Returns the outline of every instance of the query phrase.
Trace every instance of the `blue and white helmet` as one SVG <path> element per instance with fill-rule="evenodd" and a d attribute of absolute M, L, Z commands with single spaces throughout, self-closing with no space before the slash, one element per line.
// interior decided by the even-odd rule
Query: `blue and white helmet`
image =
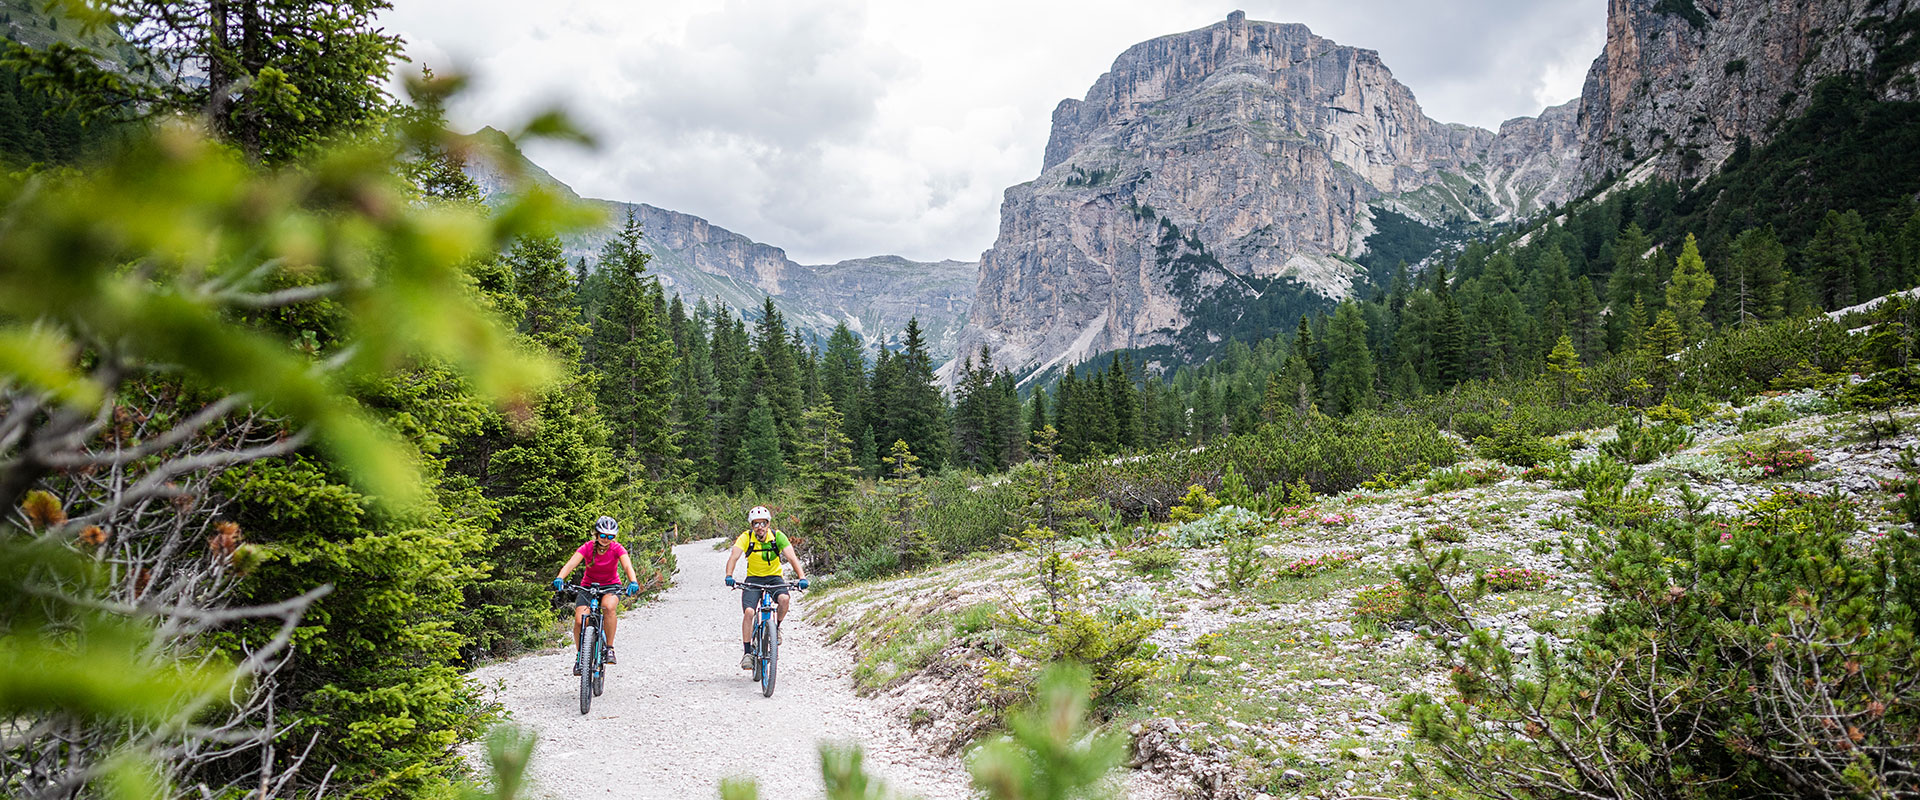
<path fill-rule="evenodd" d="M 612 517 L 603 515 L 598 518 L 595 524 L 595 532 L 603 534 L 613 534 L 617 535 L 619 531 L 619 527 L 616 520 Z"/>

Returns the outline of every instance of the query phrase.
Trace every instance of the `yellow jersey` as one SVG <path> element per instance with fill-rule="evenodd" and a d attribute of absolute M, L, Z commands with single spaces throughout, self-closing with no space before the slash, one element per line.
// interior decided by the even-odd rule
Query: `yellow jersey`
<path fill-rule="evenodd" d="M 780 554 L 791 544 L 782 531 L 774 530 L 772 539 L 767 541 L 757 541 L 751 531 L 742 532 L 734 543 L 734 547 L 743 551 L 747 558 L 747 577 L 778 577 L 784 574 Z"/>

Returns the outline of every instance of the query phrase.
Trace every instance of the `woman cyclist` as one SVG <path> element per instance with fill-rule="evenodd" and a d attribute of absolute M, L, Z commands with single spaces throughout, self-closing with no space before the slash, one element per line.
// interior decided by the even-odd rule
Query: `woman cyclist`
<path fill-rule="evenodd" d="M 773 591 L 779 608 L 777 622 L 785 619 L 790 603 L 781 560 L 792 565 L 796 574 L 798 588 L 805 589 L 808 585 L 804 570 L 784 533 L 771 528 L 771 512 L 763 506 L 757 506 L 749 511 L 750 529 L 740 534 L 729 553 L 724 581 L 728 587 L 736 586 L 734 571 L 742 555 L 747 556 L 747 576 L 742 594 L 742 641 L 744 654 L 741 663 L 742 669 L 753 669 L 752 640 L 753 615 L 763 591 Z M 755 586 L 776 585 L 781 588 L 762 590 Z"/>
<path fill-rule="evenodd" d="M 556 591 L 564 590 L 567 576 L 585 561 L 586 566 L 581 582 L 583 588 L 575 592 L 574 638 L 577 643 L 594 594 L 587 589 L 617 585 L 618 573 L 615 565 L 624 569 L 629 578 L 623 594 L 630 596 L 639 593 L 638 576 L 624 547 L 616 541 L 619 532 L 617 522 L 609 516 L 600 516 L 595 525 L 595 535 L 574 552 L 551 584 Z M 612 665 L 617 662 L 613 645 L 617 624 L 618 594 L 607 593 L 600 596 L 605 640 L 605 664 Z M 579 675 L 580 667 L 577 661 L 572 669 Z"/>

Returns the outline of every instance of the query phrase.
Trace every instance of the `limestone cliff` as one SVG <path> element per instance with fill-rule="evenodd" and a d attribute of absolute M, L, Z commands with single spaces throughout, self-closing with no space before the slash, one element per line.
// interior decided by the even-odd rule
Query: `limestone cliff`
<path fill-rule="evenodd" d="M 1776 121 L 1804 112 L 1816 83 L 1829 76 L 1848 73 L 1867 77 L 1885 99 L 1915 100 L 1916 65 L 1912 59 L 1920 0 L 1609 0 L 1606 47 L 1589 70 L 1579 111 L 1581 177 L 1590 182 L 1625 173 L 1636 164 L 1652 162 L 1646 173 L 1677 179 L 1710 175 L 1736 148 L 1743 136 L 1756 145 L 1766 142 Z"/>
<path fill-rule="evenodd" d="M 1498 133 L 1430 120 L 1373 51 L 1341 46 L 1297 25 L 1251 21 L 1238 11 L 1219 24 L 1138 44 L 1124 52 L 1083 98 L 1058 105 L 1039 178 L 1006 190 L 997 241 L 982 257 L 974 306 L 959 352 L 990 345 L 997 361 L 1035 375 L 1114 348 L 1165 348 L 1178 361 L 1227 336 L 1265 335 L 1319 302 L 1348 297 L 1361 268 L 1349 258 L 1362 250 L 1373 203 L 1431 223 L 1505 220 L 1569 196 L 1576 141 L 1572 105 L 1551 109 L 1539 119 L 1511 121 Z"/>

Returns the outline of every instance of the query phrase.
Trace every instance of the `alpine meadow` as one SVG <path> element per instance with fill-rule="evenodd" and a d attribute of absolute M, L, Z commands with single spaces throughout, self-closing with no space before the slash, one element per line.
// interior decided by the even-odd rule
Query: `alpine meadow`
<path fill-rule="evenodd" d="M 877 0 L 546 9 L 522 31 L 488 23 L 501 5 L 371 0 L 0 0 L 0 718 L 0 795 L 25 800 L 636 797 L 1059 800 L 1920 798 L 1920 82 L 1920 0 L 1612 0 L 1411 11 L 1384 0 L 1297 9 L 1316 29 L 1364 12 L 1395 51 L 1317 36 L 1282 3 L 1247 11 L 1038 3 L 1035 17 L 1102 15 L 1048 53 L 1026 51 L 990 8 L 935 11 Z M 1429 117 L 1409 84 L 1549 80 L 1562 66 L 1468 57 L 1444 75 L 1385 29 L 1447 13 L 1502 33 L 1555 7 L 1591 7 L 1578 96 L 1488 129 Z M 999 55 L 963 80 L 1028 104 L 1036 72 L 1121 30 L 1154 37 L 1101 57 L 1086 95 L 1004 114 L 963 91 L 903 144 L 849 170 L 848 152 L 888 140 L 955 49 L 862 51 L 901 24 Z M 883 255 L 803 264 L 886 235 L 910 255 L 964 227 L 978 258 Z M 986 191 L 955 160 L 1032 153 L 1040 172 Z M 607 70 L 527 93 L 554 46 Z M 729 224 L 791 236 L 797 254 L 648 201 L 665 198 Z M 1049 132 L 1013 150 L 978 125 L 1037 119 Z M 1119 25 L 1134 13 L 1212 21 L 1181 33 Z M 586 198 L 558 177 L 628 192 L 628 201 Z M 447 57 L 472 36 L 499 60 Z"/>

